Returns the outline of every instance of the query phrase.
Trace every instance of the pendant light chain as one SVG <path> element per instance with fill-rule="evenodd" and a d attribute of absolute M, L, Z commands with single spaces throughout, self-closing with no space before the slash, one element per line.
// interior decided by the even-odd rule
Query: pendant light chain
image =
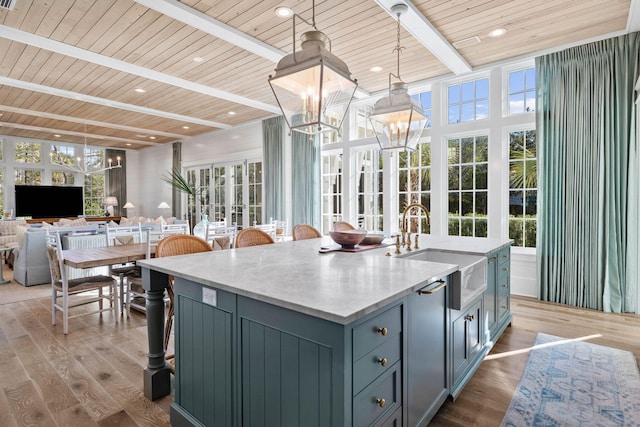
<path fill-rule="evenodd" d="M 394 49 L 397 53 L 397 75 L 394 76 L 399 80 L 402 80 L 400 74 L 400 57 L 401 51 L 405 49 L 405 47 L 401 46 L 400 43 L 400 18 L 401 14 L 399 12 L 397 15 L 397 43 L 395 48 Z"/>

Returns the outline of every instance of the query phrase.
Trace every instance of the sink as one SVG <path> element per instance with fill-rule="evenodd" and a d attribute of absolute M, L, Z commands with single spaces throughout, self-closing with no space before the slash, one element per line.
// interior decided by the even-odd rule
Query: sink
<path fill-rule="evenodd" d="M 487 286 L 487 258 L 482 256 L 451 252 L 442 251 L 431 249 L 424 249 L 399 256 L 407 259 L 453 264 L 458 264 L 458 270 L 452 274 L 452 289 L 451 308 L 459 310 L 464 307 L 475 298 L 486 290 Z"/>

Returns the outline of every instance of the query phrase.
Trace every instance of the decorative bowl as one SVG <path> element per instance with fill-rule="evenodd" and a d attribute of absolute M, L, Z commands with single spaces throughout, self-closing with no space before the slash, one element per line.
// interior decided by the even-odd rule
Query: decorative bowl
<path fill-rule="evenodd" d="M 333 241 L 340 245 L 344 248 L 353 248 L 360 243 L 365 238 L 367 234 L 367 230 L 358 229 L 353 230 L 337 231 L 330 231 L 329 234 Z"/>
<path fill-rule="evenodd" d="M 385 237 L 384 233 L 376 232 L 368 232 L 365 237 L 362 241 L 361 244 L 366 245 L 373 245 L 380 244 L 383 240 Z"/>

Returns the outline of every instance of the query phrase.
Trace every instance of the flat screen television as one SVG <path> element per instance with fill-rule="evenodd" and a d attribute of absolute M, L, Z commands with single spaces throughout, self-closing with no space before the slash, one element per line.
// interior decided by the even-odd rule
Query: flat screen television
<path fill-rule="evenodd" d="M 83 202 L 83 187 L 32 185 L 15 185 L 15 217 L 47 218 L 68 217 L 77 217 L 83 214 L 84 203 Z"/>

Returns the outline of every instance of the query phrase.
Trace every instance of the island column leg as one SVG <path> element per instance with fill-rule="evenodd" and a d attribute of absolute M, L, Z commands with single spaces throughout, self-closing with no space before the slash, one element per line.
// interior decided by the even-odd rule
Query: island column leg
<path fill-rule="evenodd" d="M 142 268 L 143 285 L 146 296 L 146 313 L 149 351 L 148 352 L 148 364 L 143 373 L 144 383 L 144 395 L 150 400 L 154 400 L 170 394 L 171 390 L 170 371 L 165 359 L 164 338 L 165 315 L 164 296 L 164 290 L 168 283 L 167 275 L 146 268 Z"/>

